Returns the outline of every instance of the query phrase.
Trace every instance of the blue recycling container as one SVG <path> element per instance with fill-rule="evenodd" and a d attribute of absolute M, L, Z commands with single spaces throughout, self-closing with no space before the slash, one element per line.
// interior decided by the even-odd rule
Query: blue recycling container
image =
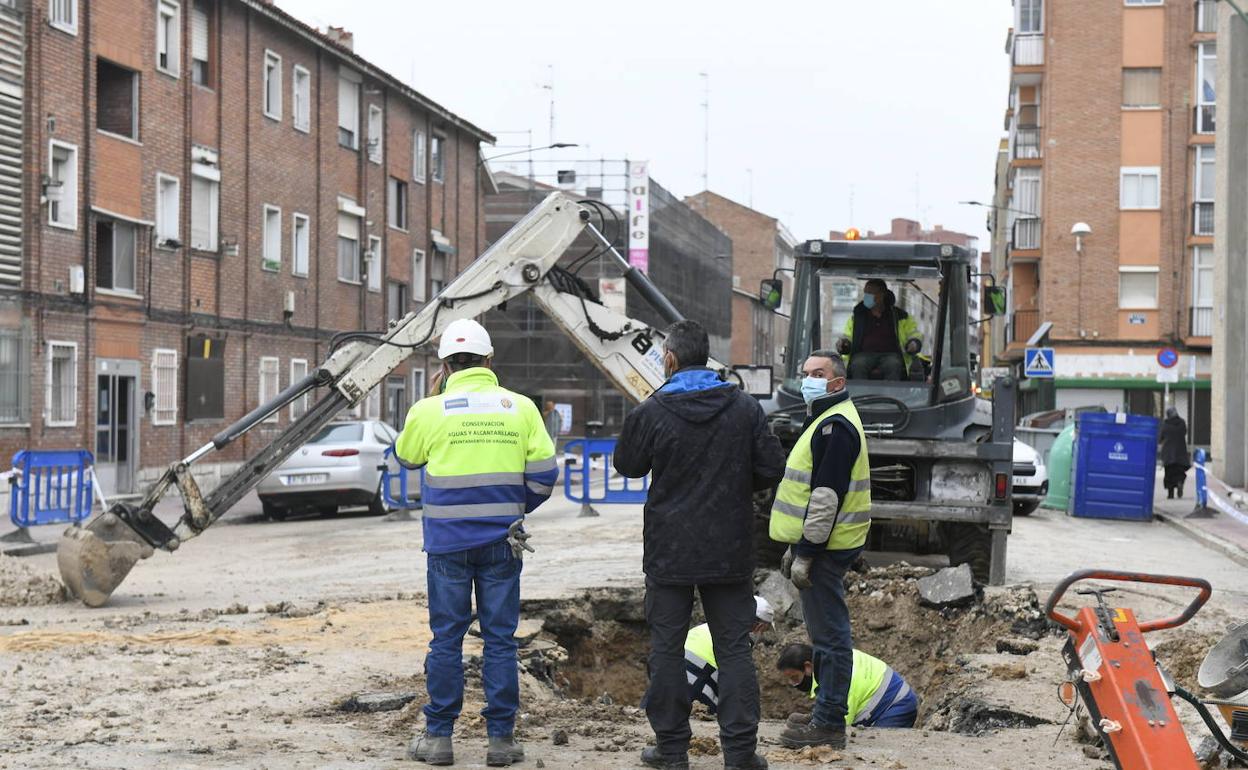
<path fill-rule="evenodd" d="M 1130 520 L 1151 520 L 1156 476 L 1156 456 L 1159 421 L 1155 418 L 1122 414 L 1085 413 L 1079 416 L 1075 444 L 1075 469 L 1073 477 L 1073 503 L 1070 514 L 1077 517 Z"/>

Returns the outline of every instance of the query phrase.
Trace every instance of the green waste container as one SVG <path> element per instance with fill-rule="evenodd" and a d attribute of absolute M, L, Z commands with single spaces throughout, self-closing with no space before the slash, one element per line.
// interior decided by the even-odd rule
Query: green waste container
<path fill-rule="evenodd" d="M 1071 482 L 1076 424 L 1072 421 L 1056 438 L 1050 450 L 1048 462 L 1049 483 L 1047 496 L 1041 503 L 1042 508 L 1066 511 L 1070 508 Z"/>

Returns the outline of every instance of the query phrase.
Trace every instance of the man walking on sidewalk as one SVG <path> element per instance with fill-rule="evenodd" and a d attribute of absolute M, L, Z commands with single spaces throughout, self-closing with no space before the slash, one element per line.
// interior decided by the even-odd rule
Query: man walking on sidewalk
<path fill-rule="evenodd" d="M 681 321 L 668 329 L 662 357 L 668 382 L 626 418 L 614 455 L 614 469 L 628 478 L 653 474 L 644 513 L 645 614 L 651 632 L 650 679 L 644 705 L 658 745 L 642 752 L 642 763 L 665 770 L 688 769 L 690 694 L 686 678 L 684 649 L 696 588 L 708 622 L 718 673 L 720 738 L 727 770 L 762 770 L 768 763 L 756 753 L 760 695 L 749 642 L 756 615 L 752 579 L 754 566 L 753 491 L 771 488 L 783 474 L 783 450 L 770 429 L 758 402 L 708 369 L 709 343 L 706 331 L 694 321 Z"/>
<path fill-rule="evenodd" d="M 522 529 L 524 517 L 549 497 L 557 476 L 554 448 L 535 403 L 501 387 L 490 367 L 493 349 L 488 333 L 476 320 L 460 319 L 447 324 L 437 352 L 444 365 L 434 394 L 411 407 L 395 447 L 396 456 L 407 468 L 425 466 L 423 521 L 424 549 L 427 553 L 428 612 L 433 637 L 425 664 L 429 702 L 425 707 L 426 731 L 412 741 L 407 756 L 434 765 L 453 765 L 452 730 L 462 708 L 464 682 L 462 640 L 472 620 L 474 591 L 485 649 L 482 676 L 487 705 L 483 711 L 488 735 L 487 765 L 495 767 L 522 761 L 525 753 L 512 735 L 519 702 L 516 631 L 519 618 L 521 558 L 528 536 Z"/>

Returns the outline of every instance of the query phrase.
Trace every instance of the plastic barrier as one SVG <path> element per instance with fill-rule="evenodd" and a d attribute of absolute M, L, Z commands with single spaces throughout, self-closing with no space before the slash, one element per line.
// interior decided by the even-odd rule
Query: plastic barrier
<path fill-rule="evenodd" d="M 381 486 L 383 500 L 390 508 L 406 510 L 418 509 L 422 507 L 422 493 L 424 478 L 424 468 L 414 471 L 404 467 L 393 458 L 395 448 L 389 447 L 383 455 Z M 413 485 L 413 474 L 419 475 Z"/>
<path fill-rule="evenodd" d="M 1229 516 L 1243 524 L 1248 525 L 1248 513 L 1243 508 L 1248 502 L 1242 492 L 1231 487 L 1213 475 L 1206 466 L 1208 456 L 1204 449 L 1196 449 L 1194 459 L 1196 474 L 1196 491 L 1197 505 L 1195 511 L 1188 516 L 1199 518 L 1212 516 L 1215 511 Z"/>
<path fill-rule="evenodd" d="M 91 511 L 95 492 L 95 479 L 92 454 L 85 450 L 40 451 L 22 450 L 15 454 L 12 462 L 14 471 L 11 478 L 10 519 L 19 528 L 39 525 L 80 521 L 88 517 Z"/>
<path fill-rule="evenodd" d="M 649 478 L 631 479 L 615 474 L 611 461 L 617 442 L 616 438 L 589 438 L 569 441 L 564 448 L 564 454 L 577 454 L 580 459 L 576 467 L 566 463 L 563 470 L 564 491 L 566 499 L 587 506 L 592 503 L 613 504 L 630 504 L 645 503 L 648 494 Z M 601 472 L 601 486 L 596 490 L 595 476 Z M 601 467 L 595 468 L 596 462 Z"/>

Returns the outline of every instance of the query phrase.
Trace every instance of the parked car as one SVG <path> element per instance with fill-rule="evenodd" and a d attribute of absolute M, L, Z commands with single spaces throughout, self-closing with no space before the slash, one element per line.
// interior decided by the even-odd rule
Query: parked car
<path fill-rule="evenodd" d="M 1048 492 L 1048 475 L 1043 460 L 1035 449 L 1015 438 L 1013 446 L 1013 499 L 1014 515 L 1027 516 L 1036 510 Z"/>
<path fill-rule="evenodd" d="M 332 422 L 277 467 L 256 487 L 265 515 L 278 521 L 293 513 L 313 511 L 330 516 L 343 507 L 367 507 L 371 514 L 384 515 L 387 510 L 381 491 L 381 470 L 386 450 L 393 445 L 398 433 L 386 423 L 370 420 Z M 388 463 L 397 471 L 394 459 Z"/>

